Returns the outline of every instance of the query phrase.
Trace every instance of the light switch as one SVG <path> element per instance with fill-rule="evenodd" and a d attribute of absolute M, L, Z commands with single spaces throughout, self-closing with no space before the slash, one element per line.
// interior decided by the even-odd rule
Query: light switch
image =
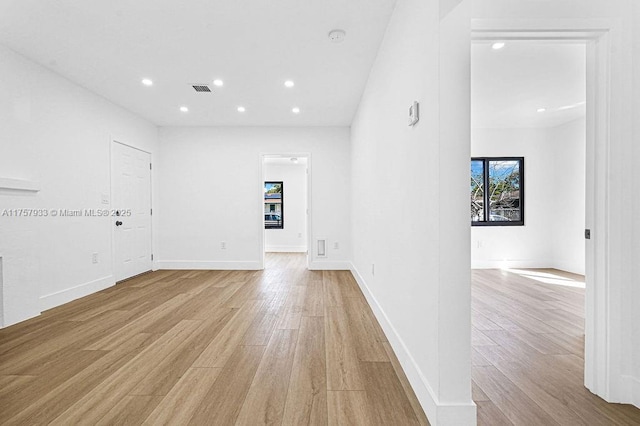
<path fill-rule="evenodd" d="M 419 120 L 419 103 L 415 100 L 412 105 L 409 108 L 409 112 L 408 125 L 411 126 L 415 125 Z"/>

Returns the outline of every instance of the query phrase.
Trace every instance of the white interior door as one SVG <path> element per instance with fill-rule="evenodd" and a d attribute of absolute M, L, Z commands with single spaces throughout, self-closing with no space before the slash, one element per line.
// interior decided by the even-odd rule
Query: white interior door
<path fill-rule="evenodd" d="M 149 153 L 118 143 L 114 141 L 112 148 L 112 210 L 116 213 L 111 218 L 114 231 L 114 272 L 116 281 L 120 281 L 152 269 L 151 245 L 151 157 Z"/>

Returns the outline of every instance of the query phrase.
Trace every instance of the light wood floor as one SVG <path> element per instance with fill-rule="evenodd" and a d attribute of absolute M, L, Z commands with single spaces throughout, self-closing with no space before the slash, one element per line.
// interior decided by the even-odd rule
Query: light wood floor
<path fill-rule="evenodd" d="M 0 424 L 110 425 L 139 424 L 251 425 L 426 425 L 427 421 L 395 357 L 356 284 L 349 272 L 316 272 L 305 270 L 304 255 L 269 255 L 266 271 L 161 271 L 140 276 L 103 291 L 49 311 L 34 319 L 0 331 Z"/>
<path fill-rule="evenodd" d="M 144 275 L 44 313 L 39 317 L 0 331 L 0 424 L 101 424 L 292 425 L 325 424 L 364 425 L 428 425 L 395 357 L 350 273 L 306 271 L 303 255 L 268 255 L 266 271 L 163 271 Z M 606 403 L 583 388 L 583 289 L 556 284 L 573 284 L 578 277 L 556 271 L 533 270 L 516 272 L 490 270 L 473 272 L 472 334 L 473 396 L 478 406 L 479 425 L 640 425 L 640 410 L 633 407 Z"/>
<path fill-rule="evenodd" d="M 556 270 L 525 270 L 519 271 L 480 270 L 473 271 L 472 300 L 472 340 L 473 396 L 478 408 L 478 425 L 640 425 L 640 410 L 630 405 L 609 404 L 592 394 L 583 386 L 584 348 L 584 290 L 574 286 L 584 278 Z"/>

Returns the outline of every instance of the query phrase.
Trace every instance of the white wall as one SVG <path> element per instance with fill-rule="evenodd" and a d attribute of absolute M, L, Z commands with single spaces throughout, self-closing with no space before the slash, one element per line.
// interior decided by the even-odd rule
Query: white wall
<path fill-rule="evenodd" d="M 265 181 L 282 181 L 284 189 L 284 229 L 265 229 L 265 252 L 307 252 L 306 208 L 307 200 L 306 159 L 300 159 L 298 164 L 275 164 L 265 160 L 264 171 Z M 334 214 L 333 209 L 328 205 L 321 214 Z M 327 200 L 323 200 L 326 206 Z"/>
<path fill-rule="evenodd" d="M 463 425 L 475 424 L 475 410 L 470 391 L 470 316 L 468 192 L 469 129 L 469 18 L 467 7 L 450 1 L 439 3 L 419 0 L 398 0 L 352 126 L 352 204 L 353 272 L 383 327 L 431 423 Z M 421 118 L 415 127 L 407 127 L 407 109 L 415 99 L 420 102 Z"/>
<path fill-rule="evenodd" d="M 0 210 L 26 208 L 42 210 L 62 209 L 109 208 L 102 201 L 102 194 L 110 195 L 110 139 L 113 134 L 128 143 L 153 153 L 157 142 L 157 127 L 5 48 L 0 46 L 0 157 L 0 178 L 15 178 L 28 180 L 36 184 L 40 192 L 28 192 L 0 189 Z M 70 217 L 14 217 L 0 216 L 0 254 L 2 258 L 4 278 L 3 303 L 3 325 L 7 326 L 37 315 L 43 310 L 88 294 L 113 284 L 111 249 L 112 224 L 110 218 Z M 94 251 L 100 257 L 97 264 L 91 263 Z"/>
<path fill-rule="evenodd" d="M 550 221 L 552 234 L 551 267 L 583 275 L 585 271 L 585 246 L 584 231 L 585 227 L 586 159 L 586 124 L 584 119 L 579 119 L 547 130 L 554 155 L 552 163 L 553 171 L 553 185 L 548 192 L 553 195 L 553 208 L 547 209 L 546 213 L 551 213 Z"/>
<path fill-rule="evenodd" d="M 553 192 L 554 180 L 553 165 L 554 151 L 547 130 L 542 127 L 529 129 L 472 129 L 471 152 L 472 157 L 493 156 L 524 156 L 525 218 L 525 226 L 493 227 L 471 227 L 471 248 L 472 268 L 529 267 L 550 267 L 552 262 L 552 219 L 551 206 L 554 201 L 548 198 Z"/>
<path fill-rule="evenodd" d="M 584 275 L 585 166 L 586 140 L 584 118 L 551 128 L 505 129 L 472 129 L 471 156 L 476 157 L 521 156 L 525 158 L 525 226 L 471 227 L 471 250 L 472 268 L 499 268 L 503 267 L 522 268 L 556 268 Z"/>
<path fill-rule="evenodd" d="M 320 259 L 313 252 L 311 268 L 347 268 L 350 257 L 350 180 L 349 171 L 350 145 L 348 128 L 193 128 L 160 128 L 160 158 L 158 183 L 162 189 L 159 197 L 158 222 L 156 264 L 157 268 L 231 268 L 260 269 L 263 256 L 263 183 L 261 173 L 261 154 L 306 153 L 310 154 L 311 204 L 310 224 L 314 238 L 326 238 L 330 241 L 328 257 Z M 334 207 L 327 212 L 326 204 L 330 199 Z M 339 249 L 333 249 L 333 242 L 339 242 Z M 226 249 L 221 249 L 221 240 L 226 242 Z"/>

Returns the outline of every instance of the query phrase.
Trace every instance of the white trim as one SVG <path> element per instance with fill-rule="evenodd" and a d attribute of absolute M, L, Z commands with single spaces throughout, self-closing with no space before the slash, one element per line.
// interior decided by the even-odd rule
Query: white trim
<path fill-rule="evenodd" d="M 264 167 L 265 159 L 269 157 L 280 157 L 285 156 L 303 158 L 307 158 L 306 173 L 306 186 L 307 184 L 306 205 L 307 212 L 306 219 L 307 241 L 307 247 L 302 252 L 307 251 L 307 268 L 311 270 L 312 258 L 311 244 L 312 228 L 312 210 L 311 206 L 312 192 L 312 154 L 309 152 L 261 152 L 259 155 L 260 162 L 259 167 L 261 179 L 259 191 L 260 207 L 260 222 L 259 229 L 261 229 L 260 236 L 260 248 L 262 252 L 261 259 L 261 267 L 258 269 L 264 269 L 265 265 L 265 253 L 272 250 L 266 247 L 266 243 L 263 214 L 264 216 L 264 204 L 263 200 L 264 190 L 265 172 Z"/>
<path fill-rule="evenodd" d="M 309 270 L 351 270 L 352 266 L 351 267 L 351 262 L 347 261 L 335 261 L 313 260 L 309 266 Z"/>
<path fill-rule="evenodd" d="M 66 289 L 46 295 L 40 296 L 40 309 L 43 311 L 62 305 L 69 302 L 105 289 L 115 285 L 114 276 L 110 275 L 105 277 L 101 278 Z"/>
<path fill-rule="evenodd" d="M 307 246 L 307 268 L 311 270 L 312 261 L 313 257 L 313 253 L 311 249 L 313 243 L 312 234 L 313 236 L 312 205 L 312 154 L 308 152 L 307 157 L 306 178 L 307 190 L 306 199 L 307 207 L 306 214 Z"/>
<path fill-rule="evenodd" d="M 436 425 L 470 425 L 476 423 L 476 404 L 472 402 L 468 404 L 451 404 L 441 403 L 399 334 L 355 266 L 351 262 L 350 270 L 384 332 L 398 359 L 404 372 L 431 424 Z"/>
<path fill-rule="evenodd" d="M 266 246 L 265 249 L 266 252 L 290 253 L 303 253 L 307 251 L 307 246 Z"/>
<path fill-rule="evenodd" d="M 640 409 L 640 379 L 630 376 L 623 376 L 623 380 L 625 383 L 628 390 L 627 394 L 629 395 L 629 400 L 625 402 L 632 404 Z"/>
<path fill-rule="evenodd" d="M 471 269 L 513 269 L 536 268 L 548 268 L 554 263 L 549 260 L 472 260 Z"/>
<path fill-rule="evenodd" d="M 39 184 L 34 181 L 24 179 L 8 178 L 0 177 L 0 189 L 5 190 L 21 191 L 30 192 L 36 192 L 40 191 Z"/>
<path fill-rule="evenodd" d="M 550 264 L 553 269 L 557 269 L 563 271 L 568 272 L 579 275 L 585 275 L 585 271 L 584 264 L 579 262 L 571 261 L 560 260 L 555 261 L 550 263 Z"/>
<path fill-rule="evenodd" d="M 265 269 L 266 261 L 266 232 L 264 222 L 264 193 L 265 171 L 265 159 L 267 154 L 259 153 L 259 167 L 260 173 L 259 192 L 256 196 L 256 199 L 261 199 L 258 211 L 260 212 L 258 229 L 260 229 L 260 247 L 261 253 L 260 266 L 259 270 Z"/>
<path fill-rule="evenodd" d="M 112 134 L 109 135 L 110 142 L 114 142 L 141 151 L 149 154 L 152 155 L 152 152 L 145 149 L 143 149 L 136 145 L 128 142 L 128 141 L 125 142 L 126 138 L 122 138 Z"/>
<path fill-rule="evenodd" d="M 170 260 L 166 261 L 153 261 L 153 270 L 259 270 L 264 269 L 260 262 L 261 261 L 200 261 L 178 260 Z"/>

